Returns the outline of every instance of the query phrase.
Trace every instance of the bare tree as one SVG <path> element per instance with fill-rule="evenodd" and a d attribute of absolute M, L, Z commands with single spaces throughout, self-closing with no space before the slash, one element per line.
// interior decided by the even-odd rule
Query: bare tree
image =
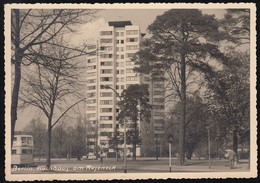
<path fill-rule="evenodd" d="M 11 32 L 12 52 L 12 56 L 11 61 L 14 67 L 14 72 L 11 107 L 11 144 L 13 144 L 13 139 L 15 126 L 17 118 L 17 112 L 21 78 L 22 73 L 21 70 L 22 66 L 31 64 L 37 62 L 40 55 L 38 54 L 41 50 L 41 47 L 45 45 L 51 44 L 52 39 L 61 34 L 64 34 L 70 32 L 75 32 L 76 28 L 75 25 L 82 24 L 91 21 L 96 10 L 64 9 L 14 9 L 11 13 Z M 81 48 L 70 48 L 79 52 L 80 54 L 84 53 L 85 47 Z M 64 46 L 62 45 L 55 45 L 58 46 Z"/>
<path fill-rule="evenodd" d="M 20 99 L 22 102 L 23 106 L 32 105 L 39 109 L 44 113 L 48 120 L 48 138 L 47 167 L 51 166 L 50 165 L 51 143 L 51 130 L 67 112 L 73 107 L 79 103 L 85 100 L 85 98 L 81 99 L 82 94 L 80 88 L 84 85 L 81 85 L 80 76 L 84 71 L 84 67 L 82 67 L 82 62 L 78 59 L 78 55 L 75 55 L 73 51 L 64 47 L 60 47 L 54 46 L 58 44 L 61 45 L 66 45 L 62 38 L 56 39 L 56 38 L 52 40 L 53 44 L 46 47 L 41 47 L 38 57 L 38 61 L 23 71 L 23 83 L 22 88 L 20 92 L 21 96 Z M 67 103 L 75 100 L 79 100 L 73 104 Z M 55 114 L 61 114 L 58 116 L 54 122 Z M 77 98 L 81 98 L 80 100 Z M 59 113 L 57 109 L 60 111 Z"/>

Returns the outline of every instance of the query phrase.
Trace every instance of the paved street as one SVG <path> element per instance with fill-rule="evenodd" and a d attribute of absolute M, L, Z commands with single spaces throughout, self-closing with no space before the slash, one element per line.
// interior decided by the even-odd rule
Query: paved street
<path fill-rule="evenodd" d="M 32 166 L 20 167 L 13 167 L 12 173 L 123 173 L 124 169 L 123 160 L 117 161 L 114 159 L 104 159 L 103 163 L 97 160 L 87 160 L 77 161 L 76 159 L 72 159 L 68 161 L 65 159 L 52 159 L 51 164 L 51 170 L 46 170 L 45 163 L 46 160 L 36 160 Z M 234 169 L 230 169 L 228 160 L 211 160 L 211 169 L 209 169 L 208 160 L 187 160 L 185 166 L 178 166 L 176 158 L 172 162 L 172 172 L 179 172 L 177 173 L 186 172 L 245 172 L 249 171 L 248 166 L 248 160 L 242 160 L 238 163 Z M 131 159 L 127 159 L 127 173 L 164 173 L 162 172 L 169 173 L 169 159 L 165 158 L 157 160 L 149 158 L 140 158 L 135 161 Z"/>

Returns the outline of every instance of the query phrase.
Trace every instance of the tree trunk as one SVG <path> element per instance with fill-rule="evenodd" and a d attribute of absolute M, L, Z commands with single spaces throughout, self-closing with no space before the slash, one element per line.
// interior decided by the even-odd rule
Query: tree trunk
<path fill-rule="evenodd" d="M 186 69 L 185 66 L 186 68 L 185 57 L 183 53 L 181 56 L 181 117 L 180 126 L 179 143 L 179 163 L 181 166 L 184 165 L 185 155 L 185 127 L 186 109 L 186 77 L 185 73 Z"/>
<path fill-rule="evenodd" d="M 116 153 L 116 159 L 118 162 L 118 146 L 117 144 Z"/>
<path fill-rule="evenodd" d="M 38 157 L 39 155 L 38 159 L 39 157 L 39 162 L 41 158 L 41 152 L 42 154 L 41 150 L 42 151 L 40 147 L 39 150 Z"/>
<path fill-rule="evenodd" d="M 48 144 L 47 159 L 47 163 L 46 161 L 47 164 L 46 165 L 48 169 L 50 167 L 51 159 L 50 161 L 51 157 L 51 128 L 52 130 L 51 125 L 51 119 L 49 119 L 48 122 Z"/>
<path fill-rule="evenodd" d="M 236 126 L 233 132 L 233 150 L 236 154 L 237 159 L 236 157 L 237 162 L 238 160 L 238 136 Z"/>
<path fill-rule="evenodd" d="M 133 146 L 133 160 L 136 160 L 136 143 L 134 143 Z"/>
<path fill-rule="evenodd" d="M 17 110 L 19 93 L 21 77 L 21 69 L 22 55 L 23 51 L 20 48 L 20 14 L 19 9 L 16 9 L 14 10 L 15 14 L 15 21 L 16 19 L 15 26 L 16 30 L 14 30 L 15 34 L 15 59 L 14 63 L 15 67 L 15 75 L 13 89 L 12 93 L 11 106 L 11 146 L 12 148 L 14 135 L 16 121 L 17 119 Z"/>

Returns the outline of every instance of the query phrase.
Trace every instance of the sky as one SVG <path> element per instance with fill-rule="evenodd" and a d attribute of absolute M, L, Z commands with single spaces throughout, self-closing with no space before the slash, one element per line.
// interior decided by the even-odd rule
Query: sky
<path fill-rule="evenodd" d="M 88 41 L 94 41 L 98 39 L 100 27 L 107 26 L 107 21 L 131 21 L 133 25 L 139 25 L 142 33 L 146 33 L 147 27 L 155 20 L 157 16 L 163 14 L 168 9 L 108 9 L 106 10 L 102 10 L 98 12 L 95 20 L 79 27 L 79 34 L 77 35 L 71 36 L 70 40 L 72 44 L 77 45 L 81 43 L 85 43 Z M 32 119 L 43 118 L 43 122 L 47 124 L 46 119 L 42 113 L 32 107 L 28 107 L 28 108 L 18 112 L 18 117 L 16 125 L 15 130 L 23 130 L 25 127 Z M 205 9 L 201 12 L 208 14 L 215 14 L 216 18 L 223 18 L 225 11 L 222 9 Z"/>
<path fill-rule="evenodd" d="M 100 10 L 97 14 L 96 20 L 86 24 L 81 27 L 78 36 L 74 35 L 76 36 L 71 37 L 70 41 L 74 44 L 78 44 L 80 42 L 95 42 L 96 38 L 97 40 L 99 35 L 99 30 L 102 27 L 107 26 L 107 22 L 110 21 L 131 21 L 133 25 L 139 25 L 142 33 L 147 33 L 147 27 L 155 20 L 158 15 L 162 15 L 164 12 L 168 10 L 169 9 L 108 9 L 106 10 Z M 223 18 L 225 11 L 226 10 L 220 9 L 203 9 L 202 12 L 206 14 L 214 14 L 218 19 Z"/>

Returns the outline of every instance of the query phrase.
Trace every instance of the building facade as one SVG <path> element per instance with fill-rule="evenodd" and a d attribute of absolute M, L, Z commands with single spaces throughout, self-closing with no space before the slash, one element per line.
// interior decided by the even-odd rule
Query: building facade
<path fill-rule="evenodd" d="M 86 113 L 87 123 L 88 132 L 87 139 L 88 152 L 98 153 L 102 149 L 106 154 L 113 153 L 113 149 L 109 149 L 108 144 L 108 136 L 112 135 L 118 123 L 117 117 L 119 110 L 116 104 L 119 99 L 116 93 L 104 86 L 108 86 L 114 89 L 119 94 L 131 84 L 139 84 L 146 83 L 150 84 L 150 93 L 153 94 L 153 86 L 146 76 L 143 76 L 133 71 L 135 64 L 131 59 L 138 50 L 139 48 L 139 44 L 142 39 L 143 34 L 141 34 L 139 26 L 133 24 L 129 21 L 120 21 L 118 22 L 108 22 L 108 26 L 101 29 L 100 33 L 100 37 L 95 44 L 87 46 L 91 53 L 87 58 L 87 69 L 86 73 L 87 79 L 87 109 Z M 139 146 L 136 153 L 137 156 L 142 156 L 141 151 Z M 127 154 L 131 154 L 131 148 L 128 148 Z M 154 102 L 155 98 L 151 97 L 150 101 Z M 157 121 L 152 120 L 152 124 Z M 120 126 L 119 131 L 123 130 Z"/>

